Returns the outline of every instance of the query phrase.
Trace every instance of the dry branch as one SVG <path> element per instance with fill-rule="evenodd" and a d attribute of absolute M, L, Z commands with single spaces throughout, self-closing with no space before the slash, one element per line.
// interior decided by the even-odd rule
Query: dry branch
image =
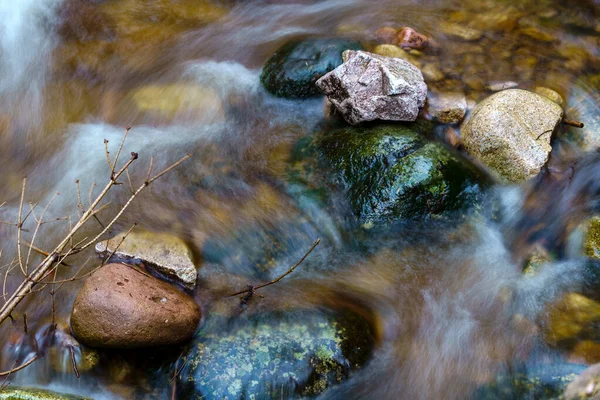
<path fill-rule="evenodd" d="M 226 297 L 233 297 L 244 294 L 245 296 L 242 297 L 242 303 L 247 303 L 253 295 L 257 295 L 256 291 L 260 289 L 274 284 L 280 281 L 285 277 L 293 272 L 310 254 L 316 247 L 320 243 L 321 239 L 320 238 L 315 241 L 311 247 L 303 256 L 298 262 L 288 269 L 285 273 L 281 275 L 277 278 L 268 282 L 255 286 L 249 284 L 247 289 L 234 293 Z"/>
<path fill-rule="evenodd" d="M 92 218 L 97 218 L 97 214 L 108 205 L 99 206 L 113 186 L 121 184 L 117 181 L 139 157 L 134 151 L 127 162 L 117 171 L 116 167 L 128 132 L 131 127 L 127 127 L 114 160 L 111 162 L 106 141 L 106 153 L 108 164 L 111 169 L 110 180 L 98 195 L 92 201 L 94 184 L 90 187 L 90 204 L 87 210 L 83 209 L 78 181 L 76 185 L 78 194 L 78 208 L 81 213 L 77 222 L 71 226 L 69 231 L 59 244 L 29 273 L 27 264 L 38 230 L 43 222 L 43 215 L 52 201 L 47 206 L 37 222 L 33 239 L 30 244 L 28 255 L 25 264 L 21 253 L 21 246 L 23 226 L 26 217 L 22 218 L 23 205 L 26 185 L 26 177 L 23 181 L 17 224 L 17 242 L 18 264 L 23 274 L 24 278 L 22 282 L 6 301 L 6 292 L 4 292 L 5 302 L 0 309 L 0 324 L 10 317 L 15 308 L 28 294 L 32 293 L 34 287 L 51 274 L 69 256 L 81 252 L 93 244 L 114 225 L 137 196 L 153 182 L 176 167 L 189 158 L 189 154 L 169 166 L 151 178 L 146 177 L 142 185 L 132 194 L 110 222 L 104 226 L 101 232 L 91 240 L 83 239 L 73 245 L 74 238 L 81 228 Z M 12 268 L 8 267 L 5 279 L 9 272 Z M 54 279 L 52 284 L 58 283 Z"/>

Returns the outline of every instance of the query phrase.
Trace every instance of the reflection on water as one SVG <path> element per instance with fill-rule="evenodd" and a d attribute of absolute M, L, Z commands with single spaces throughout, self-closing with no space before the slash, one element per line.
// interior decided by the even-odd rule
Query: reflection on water
<path fill-rule="evenodd" d="M 306 307 L 355 310 L 372 323 L 379 339 L 369 362 L 346 382 L 325 392 L 324 398 L 432 398 L 461 399 L 515 366 L 564 360 L 560 351 L 547 348 L 540 333 L 545 307 L 566 291 L 585 292 L 596 283 L 595 264 L 576 259 L 560 260 L 533 277 L 523 277 L 521 263 L 535 243 L 543 242 L 561 257 L 581 255 L 565 251 L 569 232 L 588 214 L 597 211 L 597 156 L 582 157 L 579 142 L 566 135 L 557 138 L 550 166 L 539 179 L 522 188 L 500 187 L 490 193 L 485 208 L 447 221 L 407 222 L 376 229 L 357 226 L 347 201 L 320 164 L 310 139 L 323 125 L 323 99 L 299 101 L 276 99 L 264 92 L 259 83 L 260 67 L 276 48 L 290 38 L 346 36 L 372 45 L 377 27 L 411 25 L 441 43 L 437 54 L 414 54 L 422 65 L 435 66 L 445 78 L 429 83 L 433 89 L 465 91 L 471 102 L 487 96 L 485 85 L 491 81 L 515 80 L 523 87 L 547 86 L 563 94 L 574 117 L 597 122 L 597 79 L 579 77 L 597 74 L 600 36 L 593 3 L 564 6 L 552 1 L 535 2 L 376 1 L 148 1 L 26 0 L 0 3 L 0 104 L 0 192 L 8 204 L 0 210 L 0 220 L 15 219 L 22 175 L 28 175 L 30 201 L 46 203 L 57 191 L 61 193 L 50 212 L 53 218 L 76 214 L 76 179 L 86 194 L 93 181 L 100 185 L 109 178 L 102 140 L 107 139 L 114 152 L 126 125 L 134 125 L 123 152 L 140 152 L 140 163 L 132 169 L 132 180 L 142 181 L 149 158 L 154 155 L 156 171 L 188 152 L 194 158 L 143 194 L 125 215 L 118 229 L 138 220 L 145 229 L 172 232 L 188 241 L 202 264 L 200 284 L 194 295 L 207 313 L 239 315 L 239 304 L 222 297 L 250 283 L 271 279 L 286 271 L 319 236 L 324 241 L 295 274 L 264 291 L 265 299 L 254 299 L 245 314 Z M 181 349 L 149 363 L 134 354 L 99 354 L 69 343 L 68 322 L 71 304 L 81 282 L 64 284 L 55 299 L 60 334 L 47 344 L 44 358 L 13 377 L 16 384 L 43 386 L 100 398 L 164 398 L 171 395 L 171 366 Z M 0 328 L 2 370 L 31 356 L 51 325 L 49 293 L 45 289 L 25 302 L 36 345 L 18 323 Z M 440 21 L 467 25 L 484 33 L 476 43 L 457 40 L 441 29 Z M 14 229 L 0 226 L 4 261 L 15 253 Z M 48 250 L 67 226 L 49 225 L 37 245 Z M 113 211 L 128 195 L 126 184 L 112 193 Z M 70 350 L 80 366 L 81 379 L 74 378 Z M 90 253 L 71 259 L 72 265 L 83 265 Z M 11 274 L 6 284 L 13 290 L 19 275 Z M 98 228 L 92 225 L 84 235 L 93 234 Z"/>

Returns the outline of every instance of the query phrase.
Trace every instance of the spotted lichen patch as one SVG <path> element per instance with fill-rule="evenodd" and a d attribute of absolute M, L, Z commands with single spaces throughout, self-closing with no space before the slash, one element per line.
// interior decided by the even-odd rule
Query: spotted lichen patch
<path fill-rule="evenodd" d="M 261 314 L 245 318 L 239 317 L 232 322 L 223 321 L 225 328 L 219 323 L 207 323 L 210 328 L 199 332 L 195 346 L 185 357 L 185 367 L 178 377 L 183 384 L 179 388 L 181 395 L 194 398 L 243 399 L 251 398 L 262 399 L 318 395 L 332 385 L 341 382 L 349 377 L 352 371 L 358 369 L 367 361 L 373 345 L 373 334 L 371 326 L 365 320 L 353 315 L 335 315 L 313 311 L 294 311 L 287 313 L 275 313 Z"/>

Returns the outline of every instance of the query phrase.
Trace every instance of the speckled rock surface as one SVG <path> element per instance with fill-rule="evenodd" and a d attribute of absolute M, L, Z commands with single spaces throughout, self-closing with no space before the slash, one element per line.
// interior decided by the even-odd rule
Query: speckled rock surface
<path fill-rule="evenodd" d="M 528 91 L 517 89 L 509 89 L 497 93 L 483 100 L 475 109 L 462 130 L 462 138 L 464 146 L 468 153 L 483 162 L 500 176 L 511 182 L 521 182 L 536 176 L 548 159 L 551 149 L 550 141 L 554 130 L 562 118 L 563 112 L 561 107 L 547 98 Z"/>
<path fill-rule="evenodd" d="M 592 400 L 600 400 L 600 364 L 594 364 L 581 373 L 577 378 L 570 383 L 565 390 L 564 397 L 567 400 L 581 400 L 585 399 Z"/>
<path fill-rule="evenodd" d="M 192 289 L 196 286 L 197 271 L 192 261 L 190 252 L 186 244 L 179 238 L 170 234 L 139 231 L 131 231 L 121 243 L 125 233 L 118 234 L 111 239 L 97 243 L 95 247 L 96 252 L 104 256 L 113 254 L 116 259 L 136 259 L 170 279 L 181 283 L 188 288 Z"/>
<path fill-rule="evenodd" d="M 184 342 L 193 336 L 201 317 L 200 309 L 192 298 L 170 284 L 136 270 L 132 267 L 120 264 L 108 264 L 94 272 L 87 280 L 75 300 L 71 316 L 71 325 L 74 336 L 78 341 L 91 347 L 114 348 L 136 348 L 176 344 Z"/>
<path fill-rule="evenodd" d="M 91 400 L 90 398 L 58 393 L 35 388 L 23 388 L 10 386 L 0 391 L 0 400 Z"/>
<path fill-rule="evenodd" d="M 438 93 L 428 92 L 427 109 L 428 114 L 436 121 L 445 124 L 456 124 L 461 122 L 465 117 L 467 106 L 466 98 L 463 92 L 448 92 Z"/>
<path fill-rule="evenodd" d="M 380 120 L 399 121 L 414 121 L 417 117 L 420 108 L 424 105 L 427 93 L 427 86 L 419 69 L 410 63 L 398 58 L 390 58 L 371 53 L 360 51 L 348 51 L 347 56 L 348 61 L 338 67 L 317 81 L 316 85 L 329 99 L 348 123 L 357 124 L 366 121 Z"/>
<path fill-rule="evenodd" d="M 229 321 L 221 317 L 210 319 L 198 334 L 196 341 L 189 354 L 185 355 L 185 366 L 178 377 L 178 398 L 205 399 L 266 399 L 295 398 L 319 395 L 329 387 L 347 379 L 352 372 L 364 365 L 370 355 L 374 342 L 371 326 L 358 316 L 348 313 L 337 315 L 315 311 L 289 311 L 254 315 L 249 317 L 237 317 Z"/>

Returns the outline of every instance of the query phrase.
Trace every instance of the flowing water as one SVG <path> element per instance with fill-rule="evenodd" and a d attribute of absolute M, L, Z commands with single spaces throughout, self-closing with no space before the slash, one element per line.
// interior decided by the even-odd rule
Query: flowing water
<path fill-rule="evenodd" d="M 114 156 L 126 125 L 132 125 L 122 154 L 140 153 L 130 177 L 139 186 L 152 156 L 155 172 L 188 153 L 193 157 L 139 197 L 117 225 L 124 231 L 136 220 L 145 229 L 170 232 L 187 240 L 196 255 L 201 281 L 193 294 L 205 313 L 232 311 L 237 302 L 223 297 L 250 283 L 267 281 L 284 273 L 320 236 L 322 244 L 294 274 L 265 291 L 265 299 L 253 299 L 246 312 L 294 307 L 359 310 L 376 327 L 377 345 L 367 364 L 349 380 L 323 393 L 323 398 L 456 399 L 477 395 L 476 389 L 515 368 L 582 360 L 546 343 L 542 332 L 548 304 L 569 291 L 594 295 L 590 265 L 570 233 L 587 216 L 597 212 L 599 158 L 566 139 L 556 138 L 550 166 L 541 177 L 520 187 L 499 185 L 490 190 L 483 208 L 447 221 L 405 222 L 374 230 L 357 224 L 342 193 L 328 182 L 327 171 L 318 170 L 307 179 L 296 179 L 297 171 L 318 166 L 296 153 L 323 124 L 323 99 L 287 100 L 271 97 L 259 84 L 260 67 L 277 48 L 292 38 L 343 36 L 374 44 L 374 31 L 383 25 L 410 26 L 437 39 L 440 53 L 420 56 L 422 64 L 435 63 L 446 78 L 431 85 L 444 90 L 464 90 L 472 101 L 483 99 L 487 82 L 513 80 L 528 89 L 540 84 L 561 92 L 574 117 L 598 119 L 598 84 L 578 84 L 583 77 L 598 72 L 600 51 L 597 1 L 565 6 L 556 1 L 401 1 L 331 0 L 318 1 L 84 0 L 0 0 L 0 205 L 0 220 L 16 220 L 23 176 L 28 176 L 24 208 L 53 201 L 46 220 L 77 215 L 77 181 L 85 204 L 93 182 L 96 195 L 110 177 L 104 147 L 105 138 Z M 82 283 L 78 280 L 64 284 L 52 299 L 49 286 L 23 301 L 12 323 L 0 327 L 0 365 L 5 371 L 29 358 L 36 350 L 45 357 L 11 377 L 11 384 L 42 387 L 98 398 L 170 398 L 172 391 L 169 375 L 181 349 L 165 350 L 166 354 L 147 356 L 112 352 L 99 368 L 85 369 L 90 353 L 69 338 L 68 320 L 74 297 Z M 536 242 L 544 242 L 559 258 L 533 277 L 522 274 L 523 260 Z M 440 29 L 440 21 L 473 22 L 486 34 L 479 42 L 456 41 Z M 49 250 L 69 228 L 63 219 L 44 226 L 35 244 Z M 56 274 L 60 279 L 71 276 L 73 267 L 89 271 L 99 262 L 92 252 L 75 256 Z M 16 257 L 16 227 L 1 225 L 2 265 Z M 112 205 L 101 218 L 108 220 L 129 195 L 126 182 L 109 195 Z M 16 267 L 4 282 L 8 294 L 15 289 L 20 276 Z M 91 223 L 81 235 L 93 237 L 100 229 Z M 70 349 L 80 368 L 80 379 L 73 374 Z M 59 332 L 49 336 L 53 310 Z M 29 333 L 23 334 L 22 316 L 26 309 Z M 518 34 L 522 27 L 535 29 L 537 33 Z M 568 96 L 575 86 L 579 97 Z M 30 264 L 40 260 L 34 251 Z"/>

